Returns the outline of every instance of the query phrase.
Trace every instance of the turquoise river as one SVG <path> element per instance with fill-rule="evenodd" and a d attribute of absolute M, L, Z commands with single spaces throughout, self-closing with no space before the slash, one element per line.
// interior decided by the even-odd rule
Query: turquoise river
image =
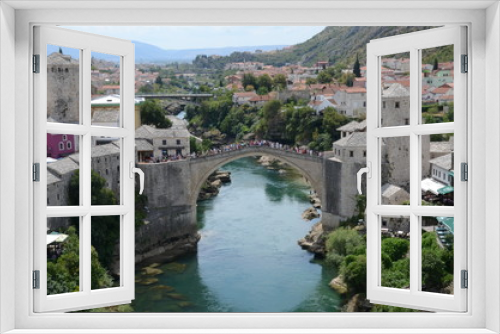
<path fill-rule="evenodd" d="M 221 187 L 218 197 L 198 203 L 197 212 L 201 237 L 197 253 L 157 267 L 164 273 L 155 276 L 143 275 L 143 271 L 138 265 L 136 275 L 136 298 L 132 304 L 135 312 L 338 312 L 341 298 L 327 285 L 335 275 L 335 271 L 314 260 L 313 255 L 301 249 L 296 240 L 304 237 L 316 221 L 304 221 L 300 214 L 309 206 L 309 188 L 299 175 L 289 170 L 283 174 L 266 168 L 257 163 L 255 158 L 244 158 L 225 165 L 222 169 L 231 172 L 232 182 Z M 154 277 L 153 282 L 147 280 Z"/>

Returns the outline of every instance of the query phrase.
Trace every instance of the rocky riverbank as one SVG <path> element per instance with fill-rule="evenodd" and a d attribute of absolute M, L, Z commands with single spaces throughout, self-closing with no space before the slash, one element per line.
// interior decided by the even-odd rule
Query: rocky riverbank
<path fill-rule="evenodd" d="M 231 182 L 231 173 L 227 171 L 216 170 L 213 174 L 210 175 L 200 191 L 198 195 L 198 200 L 206 200 L 218 195 L 222 184 Z"/>
<path fill-rule="evenodd" d="M 315 256 L 321 258 L 325 257 L 326 253 L 325 244 L 325 240 L 327 233 L 323 229 L 321 222 L 317 222 L 319 223 L 314 224 L 311 229 L 309 233 L 303 238 L 298 240 L 298 244 L 304 249 L 315 254 Z"/>

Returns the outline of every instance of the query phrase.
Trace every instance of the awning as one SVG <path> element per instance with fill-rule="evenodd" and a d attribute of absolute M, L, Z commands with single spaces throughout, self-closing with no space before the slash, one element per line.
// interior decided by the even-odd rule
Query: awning
<path fill-rule="evenodd" d="M 454 192 L 454 187 L 450 186 L 448 186 L 438 189 L 438 193 L 443 195 L 446 194 Z"/>
<path fill-rule="evenodd" d="M 438 190 L 444 187 L 446 187 L 446 185 L 435 180 L 430 178 L 427 178 L 421 181 L 421 188 L 423 192 L 430 192 L 436 195 L 439 195 Z"/>
<path fill-rule="evenodd" d="M 64 242 L 68 237 L 68 235 L 60 233 L 56 234 L 48 234 L 46 237 L 46 244 L 48 245 L 55 242 L 58 243 Z"/>
<path fill-rule="evenodd" d="M 451 233 L 454 234 L 454 218 L 452 217 L 436 217 L 436 220 L 446 226 Z"/>

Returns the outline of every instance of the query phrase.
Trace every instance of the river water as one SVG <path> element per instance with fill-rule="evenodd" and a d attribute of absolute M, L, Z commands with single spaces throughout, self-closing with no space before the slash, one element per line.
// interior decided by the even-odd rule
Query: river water
<path fill-rule="evenodd" d="M 218 196 L 198 203 L 197 214 L 201 237 L 197 253 L 157 267 L 163 271 L 161 275 L 147 276 L 138 268 L 136 275 L 136 298 L 131 305 L 136 312 L 338 312 L 341 298 L 327 285 L 335 275 L 335 271 L 314 260 L 313 255 L 301 249 L 296 240 L 304 237 L 317 220 L 309 222 L 301 219 L 301 213 L 310 206 L 308 195 L 310 190 L 299 175 L 292 171 L 282 174 L 262 166 L 253 158 L 243 158 L 225 165 L 223 169 L 231 172 L 232 182 L 223 186 Z"/>

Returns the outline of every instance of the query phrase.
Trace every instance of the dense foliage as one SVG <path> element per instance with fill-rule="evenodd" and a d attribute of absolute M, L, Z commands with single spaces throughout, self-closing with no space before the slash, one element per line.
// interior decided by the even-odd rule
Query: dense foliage
<path fill-rule="evenodd" d="M 340 227 L 328 235 L 325 244 L 327 252 L 327 263 L 339 268 L 339 273 L 348 287 L 351 295 L 366 292 L 366 239 L 354 229 L 347 227 Z M 443 292 L 453 281 L 453 246 L 443 248 L 439 246 L 436 233 L 422 231 L 422 284 L 424 291 Z M 381 242 L 382 286 L 398 288 L 408 288 L 410 283 L 410 260 L 408 256 L 410 243 L 408 239 L 386 237 Z M 371 311 L 378 312 L 413 311 L 408 309 L 378 305 L 374 305 Z"/>
<path fill-rule="evenodd" d="M 166 111 L 163 109 L 157 100 L 150 100 L 148 99 L 140 104 L 141 124 L 152 125 L 158 128 L 168 128 L 172 126 L 172 122 L 166 117 L 167 115 Z"/>
<path fill-rule="evenodd" d="M 109 268 L 112 262 L 115 249 L 120 236 L 120 216 L 93 216 L 91 222 L 91 243 L 96 248 L 99 255 L 99 259 L 103 266 Z M 116 197 L 113 191 L 106 187 L 106 180 L 93 170 L 91 172 L 91 205 L 117 205 Z M 70 179 L 69 192 L 69 205 L 79 205 L 79 170 L 76 170 Z M 79 227 L 77 223 L 73 221 L 78 230 Z"/>
<path fill-rule="evenodd" d="M 51 295 L 56 294 L 79 291 L 80 282 L 79 281 L 80 276 L 79 273 L 80 264 L 79 253 L 79 237 L 75 228 L 73 226 L 62 232 L 68 235 L 68 237 L 63 244 L 62 253 L 56 260 L 48 259 L 47 264 L 47 293 Z M 91 289 L 97 289 L 111 287 L 113 283 L 113 279 L 99 261 L 99 257 L 97 252 L 93 246 L 91 249 Z"/>

